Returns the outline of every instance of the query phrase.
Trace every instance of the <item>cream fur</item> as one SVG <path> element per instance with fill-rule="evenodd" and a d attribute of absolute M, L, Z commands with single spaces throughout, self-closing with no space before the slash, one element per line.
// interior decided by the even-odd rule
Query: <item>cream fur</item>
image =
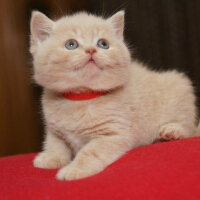
<path fill-rule="evenodd" d="M 153 143 L 156 140 L 163 139 L 167 140 L 184 138 L 194 136 L 196 129 L 196 115 L 195 98 L 192 85 L 189 79 L 183 74 L 175 71 L 161 72 L 151 71 L 140 63 L 135 61 L 131 61 L 130 55 L 128 49 L 123 41 L 123 30 L 124 12 L 120 11 L 110 18 L 105 19 L 84 13 L 79 13 L 75 15 L 64 17 L 57 21 L 52 21 L 42 14 L 38 12 L 33 13 L 31 24 L 31 50 L 34 60 L 34 77 L 37 83 L 44 87 L 44 92 L 42 98 L 43 111 L 46 127 L 46 135 L 43 151 L 34 159 L 34 166 L 42 168 L 53 168 L 62 167 L 56 177 L 61 180 L 69 180 L 83 178 L 97 173 L 101 171 L 128 151 L 139 146 Z M 97 90 L 109 90 L 109 94 L 91 100 L 81 101 L 71 101 L 62 97 L 61 92 L 68 91 L 80 92 L 88 89 Z M 93 55 L 97 66 L 87 66 L 88 55 L 84 51 L 89 48 L 95 48 L 97 52 Z M 80 46 L 74 50 L 69 50 L 65 49 L 64 44 L 69 39 L 76 39 Z M 110 45 L 109 50 L 99 49 L 96 45 L 97 41 L 102 38 L 106 39 Z"/>

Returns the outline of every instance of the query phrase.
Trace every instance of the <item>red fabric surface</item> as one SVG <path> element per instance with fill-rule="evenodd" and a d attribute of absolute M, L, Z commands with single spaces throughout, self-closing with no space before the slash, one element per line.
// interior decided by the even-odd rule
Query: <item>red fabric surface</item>
<path fill-rule="evenodd" d="M 163 200 L 167 199 L 172 200 L 193 200 L 200 199 L 200 137 L 177 141 L 155 144 L 135 149 L 129 152 L 124 156 L 104 170 L 103 172 L 91 177 L 85 179 L 73 181 L 59 181 L 55 179 L 56 170 L 49 170 L 34 168 L 32 162 L 35 154 L 20 155 L 2 158 L 0 160 L 0 200 L 65 200 L 69 199 L 74 200 L 122 200 L 137 199 L 154 200 L 156 199 Z"/>

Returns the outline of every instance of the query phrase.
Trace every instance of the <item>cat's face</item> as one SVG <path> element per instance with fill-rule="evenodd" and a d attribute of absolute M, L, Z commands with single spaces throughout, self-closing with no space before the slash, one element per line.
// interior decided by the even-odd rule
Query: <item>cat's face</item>
<path fill-rule="evenodd" d="M 130 61 L 130 55 L 128 50 L 123 41 L 124 12 L 120 11 L 105 21 L 105 19 L 84 13 L 80 13 L 76 15 L 64 17 L 57 21 L 52 21 L 40 12 L 34 12 L 32 16 L 31 25 L 31 53 L 33 54 L 34 62 L 34 78 L 36 82 L 46 88 L 59 92 L 71 90 L 79 91 L 87 89 L 98 90 L 108 90 L 123 85 L 128 79 L 129 73 L 128 68 Z"/>

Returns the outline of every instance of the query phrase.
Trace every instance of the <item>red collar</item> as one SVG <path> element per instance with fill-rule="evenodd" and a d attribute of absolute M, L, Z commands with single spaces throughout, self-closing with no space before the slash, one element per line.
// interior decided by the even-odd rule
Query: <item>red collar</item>
<path fill-rule="evenodd" d="M 85 92 L 78 93 L 70 92 L 65 92 L 61 94 L 67 99 L 75 101 L 89 100 L 92 99 L 99 97 L 108 93 L 107 91 L 89 91 Z"/>

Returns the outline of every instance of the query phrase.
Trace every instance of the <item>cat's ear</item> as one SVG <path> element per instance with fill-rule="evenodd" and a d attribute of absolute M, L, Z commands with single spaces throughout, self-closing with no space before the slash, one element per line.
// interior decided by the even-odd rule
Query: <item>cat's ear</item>
<path fill-rule="evenodd" d="M 108 19 L 108 21 L 111 25 L 115 31 L 118 38 L 123 40 L 124 23 L 124 17 L 125 13 L 122 9 L 122 11 L 120 11 L 115 14 Z"/>
<path fill-rule="evenodd" d="M 47 39 L 49 36 L 52 30 L 54 22 L 45 15 L 42 13 L 38 11 L 33 11 L 32 14 L 31 21 L 31 25 L 30 30 L 31 28 L 31 34 L 32 40 L 41 42 Z"/>

